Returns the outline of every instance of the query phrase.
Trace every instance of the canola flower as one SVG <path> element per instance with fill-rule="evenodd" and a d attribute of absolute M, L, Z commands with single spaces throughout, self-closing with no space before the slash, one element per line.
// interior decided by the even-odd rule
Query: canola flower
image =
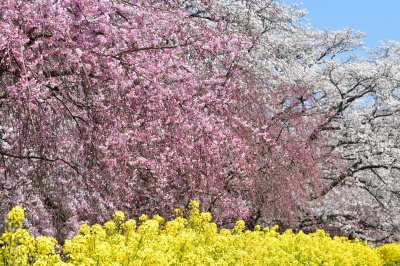
<path fill-rule="evenodd" d="M 51 265 L 64 265 L 59 254 L 54 251 L 59 248 L 57 242 L 54 238 L 41 236 L 35 239 L 27 230 L 22 228 L 22 224 L 24 217 L 24 211 L 22 207 L 16 205 L 8 214 L 6 220 L 7 226 L 4 233 L 0 236 L 0 266 L 10 266 L 19 265 L 23 266 L 28 265 L 40 266 Z"/>
<path fill-rule="evenodd" d="M 306 234 L 301 231 L 296 234 L 290 229 L 280 235 L 277 226 L 262 229 L 257 225 L 253 231 L 245 230 L 245 224 L 243 220 L 238 221 L 232 230 L 224 229 L 219 230 L 208 212 L 200 212 L 198 202 L 194 201 L 189 204 L 189 215 L 186 219 L 179 209 L 174 210 L 176 219 L 167 222 L 160 216 L 156 215 L 150 219 L 147 215 L 140 216 L 138 222 L 132 219 L 125 221 L 125 214 L 119 211 L 114 214 L 112 219 L 103 225 L 95 224 L 91 226 L 85 224 L 81 225 L 78 233 L 73 239 L 65 241 L 63 251 L 66 261 L 62 261 L 57 242 L 54 238 L 42 236 L 35 238 L 29 234 L 27 230 L 22 228 L 24 213 L 22 207 L 15 207 L 9 213 L 6 220 L 8 226 L 0 239 L 0 266 L 7 265 L 83 265 L 188 265 L 373 265 L 400 265 L 400 244 L 389 244 L 376 248 L 357 240 L 351 241 L 344 237 L 336 237 L 332 238 L 322 230 L 318 230 L 314 233 Z"/>

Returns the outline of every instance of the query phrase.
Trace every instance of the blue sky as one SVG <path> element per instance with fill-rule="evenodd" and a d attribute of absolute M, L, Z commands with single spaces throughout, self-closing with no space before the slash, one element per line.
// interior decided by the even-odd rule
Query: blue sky
<path fill-rule="evenodd" d="M 301 9 L 307 9 L 309 22 L 314 27 L 320 29 L 326 28 L 335 29 L 341 29 L 348 26 L 366 33 L 368 35 L 364 38 L 365 46 L 369 48 L 373 48 L 379 45 L 379 41 L 384 40 L 391 40 L 400 41 L 400 0 L 283 0 L 285 4 L 303 3 Z"/>

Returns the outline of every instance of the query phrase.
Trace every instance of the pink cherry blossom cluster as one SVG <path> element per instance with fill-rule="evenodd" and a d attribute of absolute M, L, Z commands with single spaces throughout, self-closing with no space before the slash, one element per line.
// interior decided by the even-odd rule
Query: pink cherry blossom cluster
<path fill-rule="evenodd" d="M 170 1 L 65 0 L 47 1 L 3 0 L 0 4 L 0 188 L 0 211 L 6 213 L 16 203 L 25 207 L 28 227 L 34 232 L 70 237 L 81 222 L 102 222 L 118 209 L 133 217 L 142 213 L 157 213 L 166 217 L 176 207 L 186 208 L 190 200 L 199 200 L 203 209 L 211 212 L 219 224 L 228 224 L 241 218 L 253 221 L 261 216 L 275 222 L 295 223 L 301 205 L 322 189 L 320 165 L 331 165 L 335 159 L 324 145 L 324 139 L 317 128 L 324 116 L 313 109 L 313 99 L 307 87 L 290 84 L 271 66 L 258 67 L 262 59 L 255 51 L 261 46 L 271 59 L 280 55 L 269 48 L 268 44 L 248 29 L 254 16 L 262 12 L 277 29 L 284 29 L 291 18 L 283 7 L 266 4 L 265 10 L 260 7 L 261 1 Z"/>

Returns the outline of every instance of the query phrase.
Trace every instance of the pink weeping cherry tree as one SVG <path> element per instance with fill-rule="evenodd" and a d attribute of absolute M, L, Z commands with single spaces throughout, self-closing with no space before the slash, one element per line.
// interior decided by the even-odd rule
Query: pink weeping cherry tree
<path fill-rule="evenodd" d="M 175 207 L 185 208 L 191 199 L 200 200 L 202 210 L 211 212 L 219 225 L 227 225 L 243 217 L 250 225 L 265 216 L 267 222 L 295 225 L 299 212 L 306 208 L 305 203 L 323 190 L 322 166 L 335 165 L 335 158 L 325 146 L 324 138 L 317 127 L 327 117 L 313 108 L 313 97 L 306 86 L 293 85 L 283 79 L 274 66 L 262 63 L 263 58 L 279 58 L 281 51 L 270 47 L 256 32 L 285 30 L 293 18 L 302 15 L 294 10 L 270 1 L 162 1 L 140 0 L 136 1 L 88 0 L 3 0 L 0 4 L 0 210 L 3 215 L 16 204 L 23 206 L 27 213 L 26 224 L 33 233 L 54 235 L 60 238 L 71 236 L 82 222 L 94 223 L 104 221 L 116 210 L 123 210 L 130 218 L 142 213 L 157 213 L 167 217 Z"/>

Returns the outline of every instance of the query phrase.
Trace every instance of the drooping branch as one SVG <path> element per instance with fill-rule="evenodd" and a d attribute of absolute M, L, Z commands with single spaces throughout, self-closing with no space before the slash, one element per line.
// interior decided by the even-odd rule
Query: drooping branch
<path fill-rule="evenodd" d="M 29 153 L 26 155 L 18 155 L 12 154 L 5 152 L 2 150 L 0 150 L 0 154 L 5 157 L 7 157 L 19 159 L 36 160 L 40 160 L 48 162 L 55 162 L 60 161 L 65 164 L 67 165 L 80 175 L 82 175 L 81 174 L 78 167 L 72 164 L 64 159 L 59 157 L 53 158 L 49 158 L 42 156 L 30 155 Z"/>

